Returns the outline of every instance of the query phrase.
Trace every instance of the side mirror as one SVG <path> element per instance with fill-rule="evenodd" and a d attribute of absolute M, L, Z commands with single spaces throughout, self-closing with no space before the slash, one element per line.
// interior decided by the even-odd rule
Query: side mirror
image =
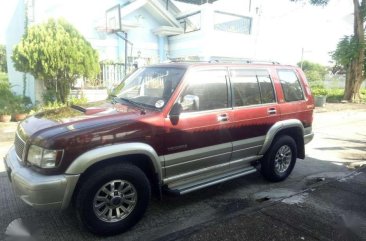
<path fill-rule="evenodd" d="M 170 116 L 173 117 L 179 117 L 179 116 L 183 109 L 182 110 L 182 105 L 179 103 L 175 103 L 172 108 L 170 112 Z"/>
<path fill-rule="evenodd" d="M 183 101 L 181 102 L 182 110 L 186 110 L 191 111 L 199 110 L 199 97 L 195 95 L 186 95 L 183 97 Z"/>

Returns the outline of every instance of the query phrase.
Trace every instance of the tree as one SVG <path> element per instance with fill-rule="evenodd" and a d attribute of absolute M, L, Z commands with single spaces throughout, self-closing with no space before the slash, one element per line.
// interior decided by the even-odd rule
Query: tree
<path fill-rule="evenodd" d="M 0 45 L 0 72 L 7 72 L 7 65 L 6 54 L 6 50 L 5 45 Z"/>
<path fill-rule="evenodd" d="M 360 89 L 363 82 L 365 78 L 364 70 L 365 48 L 365 38 L 364 27 L 366 12 L 366 0 L 353 0 L 354 10 L 354 31 L 353 36 L 342 39 L 338 44 L 337 49 L 333 55 L 335 60 L 342 60 L 343 64 L 345 64 L 347 74 L 346 75 L 346 79 L 345 90 L 343 99 L 349 101 L 356 102 L 360 101 Z M 320 5 L 324 6 L 328 4 L 329 0 L 309 0 L 310 3 L 314 5 Z M 289 0 L 292 1 L 302 1 L 300 0 Z M 341 55 L 345 55 L 342 58 Z"/>
<path fill-rule="evenodd" d="M 324 79 L 327 73 L 328 72 L 326 67 L 317 63 L 314 63 L 306 60 L 302 62 L 302 68 L 307 77 L 308 80 L 312 82 L 315 82 L 324 81 Z M 296 64 L 300 67 L 301 66 L 301 62 L 300 62 Z"/>
<path fill-rule="evenodd" d="M 54 93 L 57 101 L 65 103 L 70 92 L 70 89 L 77 79 L 82 77 L 87 78 L 93 78 L 99 73 L 100 69 L 98 61 L 98 55 L 91 45 L 73 26 L 62 19 L 56 20 L 50 19 L 45 23 L 32 26 L 27 30 L 22 39 L 14 49 L 12 58 L 15 69 L 21 72 L 29 73 L 34 76 L 36 80 L 43 81 L 46 88 L 49 92 Z"/>

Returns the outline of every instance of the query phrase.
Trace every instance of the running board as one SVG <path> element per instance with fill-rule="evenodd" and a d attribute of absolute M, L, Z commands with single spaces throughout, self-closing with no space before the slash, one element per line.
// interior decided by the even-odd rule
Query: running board
<path fill-rule="evenodd" d="M 181 189 L 178 185 L 178 187 L 174 187 L 174 189 L 169 189 L 168 187 L 167 191 L 174 194 L 181 195 L 185 194 L 204 188 L 217 184 L 230 180 L 243 176 L 248 175 L 257 171 L 257 169 L 253 167 L 251 167 L 239 172 L 232 173 L 232 172 L 225 175 L 220 175 L 220 176 L 210 180 L 202 180 L 202 181 L 191 186 L 184 185 Z"/>

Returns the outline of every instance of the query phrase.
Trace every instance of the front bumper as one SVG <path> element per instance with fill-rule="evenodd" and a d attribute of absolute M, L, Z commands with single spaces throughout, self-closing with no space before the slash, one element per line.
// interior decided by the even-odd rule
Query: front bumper
<path fill-rule="evenodd" d="M 33 207 L 39 209 L 47 209 L 51 208 L 64 209 L 68 207 L 74 190 L 79 177 L 79 175 L 58 175 L 46 176 L 38 173 L 27 167 L 20 164 L 16 156 L 14 146 L 9 151 L 4 159 L 5 165 L 9 178 L 16 193 L 24 202 Z"/>

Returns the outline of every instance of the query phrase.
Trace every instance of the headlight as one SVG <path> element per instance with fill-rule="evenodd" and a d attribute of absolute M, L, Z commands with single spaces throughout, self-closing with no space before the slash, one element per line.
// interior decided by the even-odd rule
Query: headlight
<path fill-rule="evenodd" d="M 62 150 L 50 150 L 46 149 L 33 145 L 31 145 L 28 152 L 28 156 L 27 160 L 32 164 L 42 168 L 54 168 L 61 161 L 63 152 Z"/>

